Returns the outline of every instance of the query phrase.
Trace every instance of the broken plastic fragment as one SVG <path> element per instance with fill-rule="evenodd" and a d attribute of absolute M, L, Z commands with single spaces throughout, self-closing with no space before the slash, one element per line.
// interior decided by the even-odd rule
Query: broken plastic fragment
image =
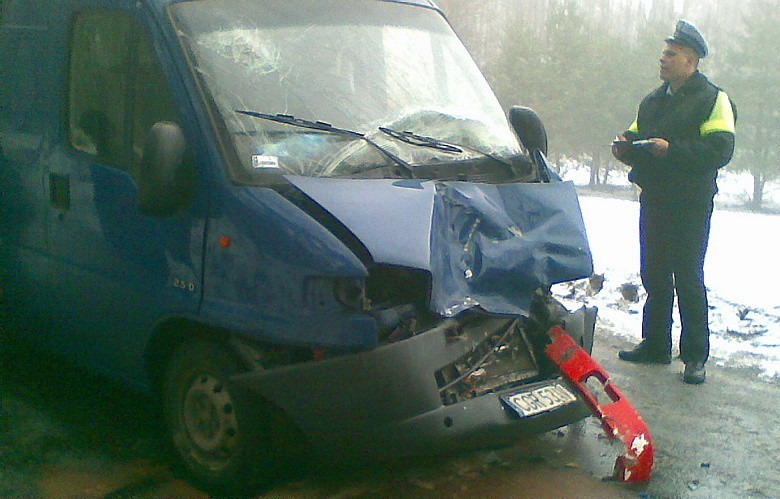
<path fill-rule="evenodd" d="M 625 453 L 617 457 L 614 469 L 614 478 L 626 482 L 645 482 L 650 480 L 654 459 L 654 452 L 651 435 L 645 422 L 636 410 L 611 381 L 608 373 L 560 327 L 556 326 L 548 332 L 553 341 L 546 349 L 547 356 L 560 368 L 562 373 L 582 396 L 594 415 L 599 418 L 606 435 L 612 439 L 620 439 L 624 444 L 626 449 Z M 603 389 L 612 401 L 601 405 L 585 383 L 589 378 L 595 378 L 603 383 Z"/>

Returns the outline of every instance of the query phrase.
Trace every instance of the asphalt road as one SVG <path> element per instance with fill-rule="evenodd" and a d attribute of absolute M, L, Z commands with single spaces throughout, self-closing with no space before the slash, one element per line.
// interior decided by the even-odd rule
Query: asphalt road
<path fill-rule="evenodd" d="M 652 482 L 634 487 L 608 479 L 615 458 L 623 449 L 603 436 L 599 422 L 592 418 L 504 449 L 369 465 L 359 469 L 327 469 L 312 465 L 265 493 L 263 497 L 489 497 L 580 497 L 698 497 L 707 498 L 780 497 L 780 381 L 762 380 L 750 371 L 709 367 L 707 384 L 692 387 L 681 382 L 682 363 L 676 362 L 669 366 L 636 366 L 618 361 L 615 354 L 626 343 L 599 330 L 594 355 L 647 421 L 654 438 L 656 464 Z M 190 484 L 169 465 L 169 455 L 162 441 L 162 429 L 154 406 L 147 400 L 48 357 L 0 342 L 0 497 L 110 497 L 115 498 L 208 497 Z"/>

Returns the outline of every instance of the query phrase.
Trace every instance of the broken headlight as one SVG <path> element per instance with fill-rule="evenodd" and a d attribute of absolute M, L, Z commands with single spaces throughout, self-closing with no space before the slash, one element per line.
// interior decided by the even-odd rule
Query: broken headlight
<path fill-rule="evenodd" d="M 320 277 L 306 280 L 303 301 L 306 307 L 320 312 L 335 311 L 346 309 L 354 311 L 363 311 L 366 306 L 365 287 L 363 278 Z"/>

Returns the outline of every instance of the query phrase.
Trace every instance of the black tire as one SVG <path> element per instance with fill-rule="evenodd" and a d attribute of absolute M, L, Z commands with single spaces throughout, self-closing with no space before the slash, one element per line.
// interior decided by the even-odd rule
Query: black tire
<path fill-rule="evenodd" d="M 267 485 L 274 475 L 273 461 L 268 452 L 263 452 L 265 431 L 262 400 L 244 400 L 229 382 L 229 377 L 243 371 L 239 363 L 227 348 L 211 341 L 195 340 L 179 346 L 170 358 L 165 370 L 161 390 L 163 410 L 173 448 L 186 471 L 202 487 L 210 491 L 232 494 L 244 493 Z"/>

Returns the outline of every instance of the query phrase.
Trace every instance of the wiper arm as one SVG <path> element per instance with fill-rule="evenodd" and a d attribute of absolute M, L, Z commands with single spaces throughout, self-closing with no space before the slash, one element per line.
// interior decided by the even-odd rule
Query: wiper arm
<path fill-rule="evenodd" d="M 419 135 L 409 131 L 399 131 L 385 127 L 379 127 L 379 130 L 388 135 L 398 140 L 417 146 L 426 147 L 453 153 L 461 153 L 464 151 L 455 145 L 446 143 L 435 138 Z"/>
<path fill-rule="evenodd" d="M 414 178 L 416 178 L 413 167 L 408 163 L 382 147 L 367 137 L 362 133 L 346 129 L 335 127 L 328 123 L 321 121 L 314 121 L 297 118 L 291 115 L 283 114 L 269 114 L 252 111 L 235 109 L 235 112 L 253 117 L 304 128 L 344 135 L 356 139 L 362 139 L 379 151 L 386 157 L 403 168 Z"/>
<path fill-rule="evenodd" d="M 506 160 L 489 153 L 470 147 L 458 144 L 447 143 L 435 138 L 420 135 L 407 131 L 400 131 L 385 127 L 379 127 L 380 131 L 398 140 L 414 145 L 432 148 L 446 152 L 461 153 L 465 150 L 475 152 L 504 165 L 514 172 L 515 168 L 513 164 Z M 538 174 L 539 180 L 545 182 L 551 181 L 547 172 L 546 160 L 542 157 L 542 161 L 545 161 L 544 166 L 539 166 L 540 170 Z M 539 165 L 540 161 L 535 155 L 531 159 L 535 164 Z"/>

